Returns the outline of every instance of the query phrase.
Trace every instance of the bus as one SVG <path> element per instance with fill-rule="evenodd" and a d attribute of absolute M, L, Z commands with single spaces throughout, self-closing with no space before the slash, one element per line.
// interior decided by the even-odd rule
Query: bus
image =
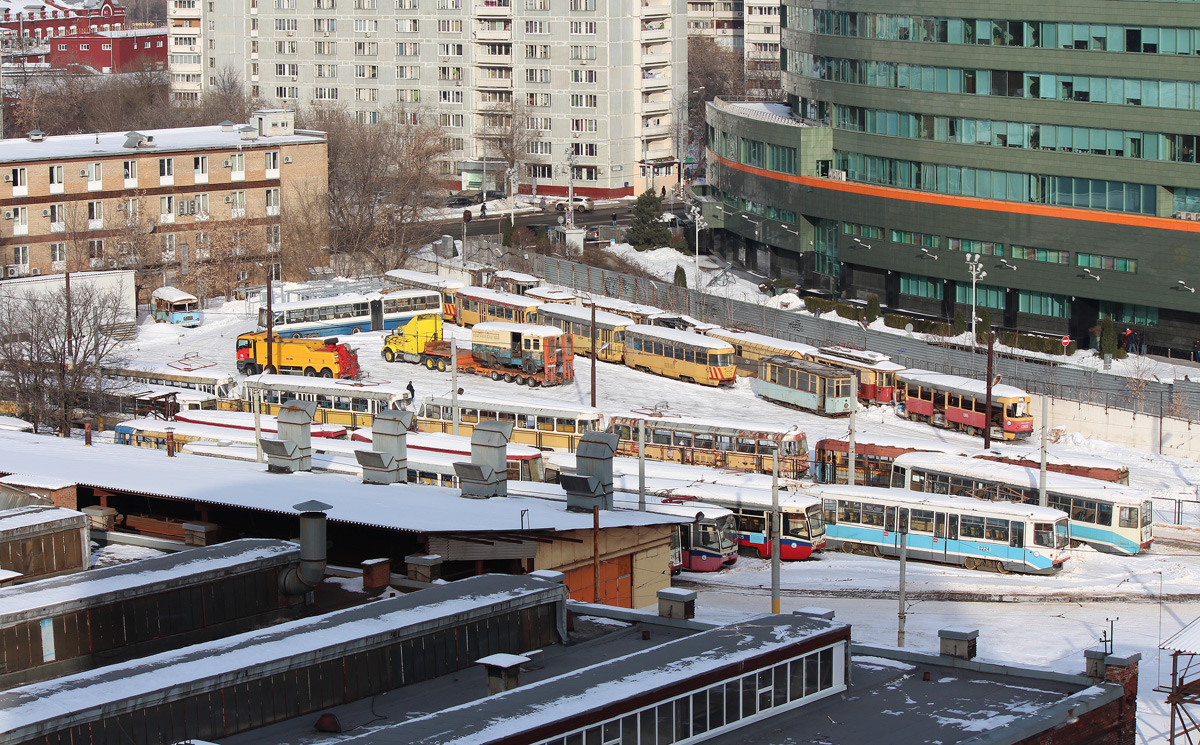
<path fill-rule="evenodd" d="M 572 335 L 575 353 L 592 357 L 591 336 L 592 309 L 568 304 L 548 303 L 538 307 L 536 315 L 538 323 L 555 327 Z M 596 309 L 595 314 L 598 349 L 597 358 L 607 362 L 623 362 L 625 349 L 624 336 L 626 326 L 631 324 L 628 318 Z"/>
<path fill-rule="evenodd" d="M 236 385 L 235 379 L 232 374 L 196 357 L 184 357 L 176 363 L 163 363 L 138 361 L 126 363 L 122 366 L 106 366 L 102 368 L 102 375 L 107 378 L 130 381 L 146 384 L 193 390 L 209 394 L 219 399 L 224 399 L 231 396 Z M 204 367 L 192 367 L 195 365 L 204 365 Z"/>
<path fill-rule="evenodd" d="M 991 427 L 992 437 L 1007 440 L 1028 438 L 1033 428 L 1029 394 L 1013 386 L 998 384 L 991 387 L 991 411 L 987 406 L 987 387 L 984 381 L 960 376 L 935 373 L 923 370 L 908 370 L 896 376 L 896 412 L 898 416 L 928 423 L 934 426 L 982 435 L 985 427 Z"/>
<path fill-rule="evenodd" d="M 787 406 L 827 416 L 847 415 L 857 404 L 853 374 L 841 368 L 786 356 L 770 356 L 761 358 L 762 373 L 753 383 L 755 393 L 762 398 Z"/>
<path fill-rule="evenodd" d="M 772 473 L 774 459 L 778 458 L 780 477 L 798 479 L 808 470 L 808 447 L 805 433 L 797 428 L 768 423 L 691 417 L 658 416 L 633 413 L 610 417 L 608 429 L 619 436 L 617 455 L 638 457 L 639 428 L 645 427 L 645 455 L 646 459 L 692 465 L 739 470 L 767 474 Z"/>
<path fill-rule="evenodd" d="M 679 525 L 671 543 L 678 545 L 678 558 L 672 561 L 673 571 L 713 572 L 733 565 L 738 559 L 738 542 L 735 515 L 728 509 L 700 502 L 682 501 L 647 493 L 645 505 L 647 513 L 686 518 L 690 521 Z M 565 502 L 566 494 L 561 487 L 549 484 L 517 483 L 510 481 L 508 485 L 508 496 L 530 497 Z M 638 495 L 615 491 L 613 495 L 614 508 L 620 510 L 638 510 Z"/>
<path fill-rule="evenodd" d="M 1035 468 L 1040 467 L 1040 455 L 1036 450 L 1011 448 L 980 450 L 928 439 L 904 438 L 858 432 L 855 441 L 856 465 L 855 484 L 882 487 L 890 487 L 892 467 L 895 458 L 906 453 L 921 452 L 936 452 L 959 455 Z M 1127 466 L 1099 458 L 1091 458 L 1072 453 L 1067 455 L 1047 453 L 1047 470 L 1120 484 L 1128 484 L 1129 475 Z M 824 438 L 815 444 L 814 477 L 818 483 L 843 484 L 848 483 L 848 436 L 837 438 Z"/>
<path fill-rule="evenodd" d="M 246 378 L 241 384 L 240 397 L 222 402 L 222 409 L 235 411 L 254 412 L 254 401 L 261 401 L 260 413 L 275 415 L 283 403 L 292 399 L 316 402 L 314 421 L 326 424 L 335 424 L 351 428 L 369 427 L 376 412 L 389 409 L 406 409 L 410 402 L 410 396 L 405 388 L 388 383 L 375 383 L 340 379 L 300 378 L 284 375 L 262 374 Z"/>
<path fill-rule="evenodd" d="M 1070 539 L 1067 515 L 1060 510 L 1033 505 L 986 501 L 938 494 L 924 494 L 862 486 L 815 486 L 807 492 L 822 503 L 829 548 L 839 548 L 846 553 L 879 556 L 899 556 L 900 538 L 903 534 L 908 558 L 1004 573 L 1055 574 L 1067 559 Z"/>
<path fill-rule="evenodd" d="M 1151 549 L 1153 541 L 1153 504 L 1141 491 L 1081 477 L 1055 473 L 1046 473 L 1046 489 L 1049 507 L 1059 509 L 1068 514 L 1071 538 L 1074 543 L 1085 543 L 1102 552 L 1124 555 L 1134 555 Z M 1039 503 L 1039 469 L 936 453 L 912 453 L 896 457 L 893 463 L 892 488 L 1035 505 Z"/>
<path fill-rule="evenodd" d="M 457 292 L 467 284 L 463 281 L 452 278 L 414 270 L 398 269 L 385 272 L 385 277 L 395 283 L 395 289 L 410 289 L 436 291 L 441 295 L 442 314 L 445 321 L 452 323 L 457 323 L 458 313 L 458 303 Z"/>
<path fill-rule="evenodd" d="M 727 342 L 733 347 L 739 374 L 750 377 L 758 377 L 760 373 L 761 363 L 765 357 L 776 356 L 811 359 L 810 355 L 817 353 L 818 348 L 802 343 L 788 341 L 761 334 L 715 327 L 704 331 L 705 335 Z"/>
<path fill-rule="evenodd" d="M 845 368 L 856 373 L 859 384 L 859 398 L 866 403 L 892 403 L 895 399 L 895 379 L 897 374 L 905 370 L 904 366 L 892 362 L 890 357 L 881 353 L 842 346 L 820 347 L 817 352 L 810 354 L 808 358 L 818 362 Z"/>
<path fill-rule="evenodd" d="M 276 304 L 272 308 L 274 333 L 287 337 L 300 338 L 313 338 L 370 331 L 392 330 L 421 312 L 431 310 L 442 313 L 441 294 L 434 290 L 411 289 L 382 293 L 348 294 Z M 266 330 L 268 317 L 266 307 L 259 308 L 258 330 Z"/>
<path fill-rule="evenodd" d="M 770 516 L 773 509 L 773 497 L 770 489 L 712 484 L 675 484 L 655 485 L 654 494 L 665 501 L 686 504 L 696 501 L 723 507 L 732 511 L 737 519 L 738 545 L 755 552 L 761 558 L 769 558 L 772 553 L 772 533 Z M 781 490 L 778 496 L 782 522 L 780 537 L 780 560 L 806 560 L 826 546 L 825 530 L 820 501 L 806 494 Z"/>
<path fill-rule="evenodd" d="M 459 414 L 459 435 L 469 436 L 478 421 L 503 421 L 513 423 L 514 427 L 510 441 L 549 450 L 573 452 L 586 432 L 602 430 L 602 414 L 596 409 L 581 406 L 573 407 L 564 403 L 539 401 L 508 396 L 501 399 L 461 394 L 457 399 Z M 417 428 L 424 432 L 453 433 L 454 403 L 450 395 L 426 397 L 417 409 Z"/>
<path fill-rule="evenodd" d="M 468 327 L 480 322 L 493 321 L 505 321 L 519 323 L 526 323 L 541 305 L 541 301 L 519 295 L 478 287 L 471 286 L 459 289 L 458 294 L 460 304 L 459 313 L 460 324 Z"/>
<path fill-rule="evenodd" d="M 634 324 L 625 328 L 625 347 L 624 358 L 626 366 L 646 372 L 709 386 L 733 386 L 736 376 L 733 360 L 733 349 L 728 343 L 698 334 L 661 327 Z"/>
<path fill-rule="evenodd" d="M 203 313 L 200 307 L 199 299 L 195 296 L 173 287 L 161 287 L 154 290 L 151 295 L 151 308 L 153 317 L 156 322 L 164 322 L 189 327 L 195 327 L 201 325 L 203 321 Z"/>

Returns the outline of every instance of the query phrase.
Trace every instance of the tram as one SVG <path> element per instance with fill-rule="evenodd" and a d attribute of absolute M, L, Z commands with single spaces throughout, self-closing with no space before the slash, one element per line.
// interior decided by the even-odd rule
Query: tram
<path fill-rule="evenodd" d="M 732 347 L 726 343 L 703 335 L 661 327 L 635 324 L 626 327 L 624 359 L 626 366 L 649 373 L 710 386 L 732 386 L 736 377 Z"/>
<path fill-rule="evenodd" d="M 585 433 L 601 429 L 602 414 L 597 410 L 587 407 L 572 407 L 565 403 L 549 405 L 539 401 L 508 396 L 502 399 L 460 394 L 457 398 L 459 413 L 459 435 L 469 436 L 478 421 L 505 421 L 515 425 L 510 442 L 528 445 L 545 450 L 574 451 Z M 454 400 L 450 395 L 424 398 L 417 409 L 417 428 L 425 432 L 454 432 Z"/>
<path fill-rule="evenodd" d="M 525 323 L 532 320 L 533 315 L 542 302 L 525 296 L 484 288 L 469 286 L 458 290 L 460 324 L 468 327 L 478 323 L 489 321 L 505 321 L 519 323 Z"/>
<path fill-rule="evenodd" d="M 853 374 L 841 368 L 786 356 L 769 356 L 761 358 L 762 372 L 753 384 L 755 392 L 760 397 L 780 404 L 826 416 L 847 415 L 857 403 Z"/>
<path fill-rule="evenodd" d="M 779 459 L 779 474 L 786 478 L 798 478 L 808 470 L 808 447 L 805 433 L 798 429 L 769 423 L 689 417 L 657 416 L 632 413 L 610 417 L 608 429 L 619 436 L 617 455 L 636 457 L 638 453 L 639 428 L 645 428 L 645 458 L 653 460 L 771 474 L 775 458 Z"/>
<path fill-rule="evenodd" d="M 817 352 L 809 354 L 807 358 L 815 361 L 840 367 L 853 371 L 857 375 L 859 384 L 859 397 L 863 402 L 885 404 L 895 400 L 896 375 L 905 369 L 902 365 L 896 364 L 886 355 L 872 351 L 855 349 L 843 346 L 821 347 Z"/>
<path fill-rule="evenodd" d="M 458 304 L 457 291 L 466 286 L 465 282 L 452 278 L 414 270 L 397 269 L 385 272 L 385 277 L 394 283 L 398 289 L 406 289 L 429 290 L 439 292 L 441 297 L 443 320 L 456 324 L 458 316 Z"/>
<path fill-rule="evenodd" d="M 538 308 L 536 314 L 537 323 L 554 327 L 572 335 L 575 353 L 592 357 L 591 339 L 592 309 L 569 304 L 547 303 Z M 625 350 L 625 329 L 630 323 L 629 319 L 606 311 L 596 310 L 595 314 L 597 343 L 599 350 L 596 355 L 598 359 L 608 362 L 623 362 Z"/>
<path fill-rule="evenodd" d="M 897 416 L 926 422 L 934 426 L 982 435 L 985 427 L 990 427 L 994 438 L 1007 440 L 1028 438 L 1033 428 L 1029 394 L 1013 386 L 998 384 L 991 387 L 991 410 L 987 406 L 987 387 L 984 381 L 954 375 L 940 374 L 922 370 L 908 370 L 896 376 Z"/>

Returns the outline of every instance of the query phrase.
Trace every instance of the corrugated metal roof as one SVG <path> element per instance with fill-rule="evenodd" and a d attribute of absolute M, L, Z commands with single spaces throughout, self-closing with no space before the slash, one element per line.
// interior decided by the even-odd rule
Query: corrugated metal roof
<path fill-rule="evenodd" d="M 1200 654 L 1200 618 L 1197 618 L 1160 645 L 1160 649 L 1195 654 Z"/>

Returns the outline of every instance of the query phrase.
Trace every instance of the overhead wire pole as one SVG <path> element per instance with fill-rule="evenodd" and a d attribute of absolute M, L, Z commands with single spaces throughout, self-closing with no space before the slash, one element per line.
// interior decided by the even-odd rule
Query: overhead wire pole
<path fill-rule="evenodd" d="M 1039 487 L 1038 492 L 1039 498 L 1038 505 L 1044 507 L 1048 507 L 1047 486 L 1047 445 L 1048 423 L 1048 395 L 1042 395 L 1040 466 L 1039 471 Z"/>
<path fill-rule="evenodd" d="M 851 396 L 849 416 L 848 459 L 848 470 L 847 485 L 854 486 L 856 482 L 856 411 L 858 407 L 858 378 L 856 373 L 852 375 Z"/>
<path fill-rule="evenodd" d="M 590 344 L 591 354 L 590 364 L 591 368 L 591 407 L 595 408 L 597 404 L 597 362 L 598 358 L 596 316 L 596 300 L 593 296 L 591 308 Z"/>
<path fill-rule="evenodd" d="M 993 375 L 993 358 L 995 334 L 990 327 L 987 329 L 988 337 L 986 368 L 986 385 L 984 435 L 984 449 L 990 448 L 991 442 L 991 430 Z"/>
<path fill-rule="evenodd" d="M 646 511 L 646 505 L 645 448 L 645 420 L 639 420 L 638 431 L 638 479 L 639 511 Z"/>
<path fill-rule="evenodd" d="M 906 559 L 907 509 L 898 509 L 897 514 L 899 522 L 898 534 L 899 538 L 899 588 L 898 597 L 899 601 L 898 616 L 897 646 L 904 648 L 906 637 Z"/>
<path fill-rule="evenodd" d="M 772 583 L 771 610 L 772 614 L 779 614 L 781 589 L 780 568 L 781 534 L 782 522 L 779 506 L 779 486 L 778 482 L 779 468 L 778 450 L 772 458 L 772 509 L 770 521 L 771 527 L 771 579 Z"/>

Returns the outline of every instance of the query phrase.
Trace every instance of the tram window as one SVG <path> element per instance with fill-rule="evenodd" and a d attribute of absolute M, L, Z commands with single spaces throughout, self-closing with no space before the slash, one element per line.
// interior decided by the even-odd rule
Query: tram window
<path fill-rule="evenodd" d="M 948 397 L 947 403 L 947 407 L 956 408 L 960 408 L 960 399 L 959 395 L 951 393 Z"/>
<path fill-rule="evenodd" d="M 669 430 L 655 429 L 651 433 L 651 442 L 655 444 L 666 445 L 671 445 L 671 433 Z"/>
<path fill-rule="evenodd" d="M 674 357 L 676 360 L 685 361 L 685 350 L 677 346 L 674 350 Z"/>
<path fill-rule="evenodd" d="M 556 431 L 566 433 L 574 433 L 576 430 L 576 420 L 568 418 L 558 418 L 556 421 Z"/>
<path fill-rule="evenodd" d="M 369 410 L 369 403 L 368 399 L 360 398 L 350 398 L 351 410 L 359 412 L 364 412 Z"/>
<path fill-rule="evenodd" d="M 861 520 L 861 504 L 857 502 L 838 500 L 838 518 L 839 522 L 859 523 Z"/>
<path fill-rule="evenodd" d="M 474 423 L 479 421 L 478 412 L 476 409 L 470 408 L 462 408 L 460 412 L 460 422 L 470 422 Z"/>
<path fill-rule="evenodd" d="M 984 538 L 984 518 L 970 515 L 961 515 L 961 536 L 964 538 Z"/>
<path fill-rule="evenodd" d="M 1009 521 L 1007 520 L 992 518 L 986 518 L 985 536 L 987 540 L 999 542 L 1007 543 L 1009 539 Z"/>
<path fill-rule="evenodd" d="M 1131 507 L 1121 507 L 1119 514 L 1119 527 L 1124 528 L 1139 528 L 1138 512 L 1137 508 Z"/>
<path fill-rule="evenodd" d="M 1098 504 L 1097 524 L 1107 526 L 1112 526 L 1112 515 L 1113 505 L 1108 503 L 1100 502 Z"/>
<path fill-rule="evenodd" d="M 547 416 L 537 416 L 536 421 L 536 426 L 537 430 L 550 432 L 554 431 L 554 418 Z"/>
<path fill-rule="evenodd" d="M 861 521 L 863 525 L 878 526 L 882 526 L 884 522 L 884 508 L 882 504 L 872 503 L 862 503 L 862 512 Z"/>
<path fill-rule="evenodd" d="M 760 516 L 747 515 L 743 513 L 738 518 L 739 529 L 743 532 L 756 533 L 766 533 L 766 519 Z"/>
<path fill-rule="evenodd" d="M 940 538 L 945 536 L 946 520 L 946 513 L 942 512 L 936 513 L 934 536 Z"/>
<path fill-rule="evenodd" d="M 688 363 L 695 363 L 695 354 L 694 350 L 686 349 L 684 356 L 684 361 Z"/>
<path fill-rule="evenodd" d="M 347 411 L 351 410 L 351 398 L 339 396 L 334 398 L 334 408 L 338 410 Z"/>
<path fill-rule="evenodd" d="M 319 394 L 316 397 L 316 401 L 318 408 L 322 408 L 327 409 L 332 408 L 332 401 L 330 396 Z"/>
<path fill-rule="evenodd" d="M 1026 416 L 1026 401 L 1022 400 L 1018 400 L 1006 406 L 1005 410 L 1008 417 L 1022 417 Z"/>
<path fill-rule="evenodd" d="M 523 429 L 530 430 L 536 430 L 537 426 L 535 416 L 530 414 L 520 414 L 518 420 L 518 426 Z"/>
<path fill-rule="evenodd" d="M 642 339 L 635 337 L 631 337 L 630 343 L 634 351 L 642 351 Z"/>
<path fill-rule="evenodd" d="M 1070 497 L 1058 494 L 1048 494 L 1048 506 L 1068 514 L 1071 512 L 1071 502 Z"/>
<path fill-rule="evenodd" d="M 758 451 L 761 454 L 769 454 L 773 455 L 775 453 L 777 446 L 777 442 L 770 440 L 765 440 L 761 439 L 757 441 Z"/>
<path fill-rule="evenodd" d="M 737 445 L 736 449 L 738 453 L 754 454 L 756 451 L 756 440 L 749 438 L 739 438 L 737 440 Z"/>
<path fill-rule="evenodd" d="M 1011 524 L 1011 535 L 1010 546 L 1017 548 L 1024 548 L 1024 523 L 1019 521 L 1013 521 Z"/>
<path fill-rule="evenodd" d="M 632 426 L 627 425 L 617 425 L 616 432 L 621 440 L 631 440 L 635 439 Z"/>
<path fill-rule="evenodd" d="M 976 399 L 974 409 L 976 413 L 987 413 L 988 410 L 986 404 L 986 400 L 980 400 Z"/>
<path fill-rule="evenodd" d="M 725 435 L 718 435 L 716 438 L 716 449 L 724 451 L 730 451 L 734 450 L 734 443 L 732 437 Z"/>
<path fill-rule="evenodd" d="M 1153 521 L 1153 505 L 1151 501 L 1144 501 L 1141 507 L 1141 522 L 1143 528 L 1151 525 Z"/>
<path fill-rule="evenodd" d="M 1074 499 L 1072 503 L 1071 518 L 1076 521 L 1081 522 L 1095 523 L 1096 519 L 1097 503 L 1090 500 Z"/>
<path fill-rule="evenodd" d="M 658 342 L 652 342 L 652 353 L 657 356 L 663 356 L 663 347 L 662 343 Z"/>
<path fill-rule="evenodd" d="M 1051 523 L 1034 523 L 1034 545 L 1053 548 L 1055 536 L 1055 526 Z"/>
<path fill-rule="evenodd" d="M 492 411 L 483 410 L 479 410 L 479 419 L 486 421 L 493 421 L 497 420 L 497 416 L 496 412 Z"/>
<path fill-rule="evenodd" d="M 497 421 L 508 422 L 516 424 L 518 420 L 518 415 L 510 412 L 497 412 Z"/>
<path fill-rule="evenodd" d="M 714 449 L 714 437 L 710 434 L 696 434 L 694 437 L 694 447 L 698 448 L 711 450 Z"/>
<path fill-rule="evenodd" d="M 692 447 L 693 437 L 691 433 L 677 432 L 674 433 L 674 445 L 678 447 Z"/>
<path fill-rule="evenodd" d="M 912 509 L 910 519 L 910 532 L 932 533 L 934 526 L 933 520 L 934 514 L 932 510 L 924 510 Z"/>

